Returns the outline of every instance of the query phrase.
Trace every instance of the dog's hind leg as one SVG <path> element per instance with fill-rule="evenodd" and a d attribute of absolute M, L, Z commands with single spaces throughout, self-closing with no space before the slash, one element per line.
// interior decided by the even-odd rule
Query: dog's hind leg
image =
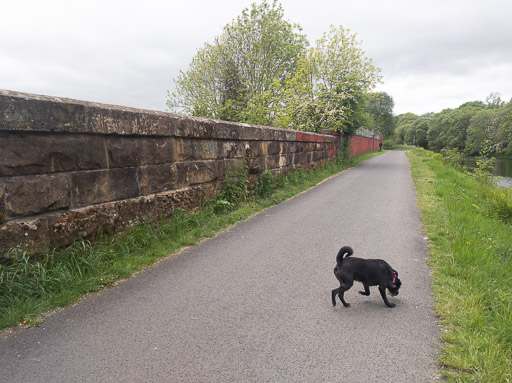
<path fill-rule="evenodd" d="M 364 285 L 364 291 L 360 291 L 358 292 L 362 295 L 369 296 L 370 294 L 369 286 L 365 284 Z"/>
<path fill-rule="evenodd" d="M 394 303 L 390 303 L 387 298 L 386 293 L 386 289 L 380 286 L 379 285 L 379 290 L 381 295 L 383 299 L 385 304 L 389 307 L 392 308 L 396 306 Z"/>
<path fill-rule="evenodd" d="M 332 302 L 333 306 L 336 306 L 336 295 L 340 293 L 341 289 L 341 287 L 333 290 L 332 291 Z"/>
<path fill-rule="evenodd" d="M 353 282 L 349 284 L 341 284 L 341 286 L 337 289 L 332 290 L 332 300 L 333 306 L 336 306 L 336 302 L 335 298 L 337 294 L 339 298 L 342 303 L 345 307 L 349 307 L 351 305 L 345 301 L 344 298 L 344 292 L 348 290 L 352 287 L 353 283 Z"/>

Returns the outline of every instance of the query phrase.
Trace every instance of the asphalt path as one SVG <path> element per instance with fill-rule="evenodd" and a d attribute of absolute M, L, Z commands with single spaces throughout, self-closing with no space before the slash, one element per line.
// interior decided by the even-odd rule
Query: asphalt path
<path fill-rule="evenodd" d="M 54 313 L 40 326 L 0 334 L 0 382 L 313 382 L 431 382 L 440 376 L 437 361 L 439 328 L 432 309 L 429 269 L 425 262 L 428 252 L 416 203 L 415 193 L 405 152 L 387 152 L 338 175 L 302 194 L 267 210 L 209 240 L 204 241 L 113 287 L 89 296 L 80 304 Z M 372 287 L 370 297 L 359 295 L 362 285 L 358 283 L 344 295 L 351 307 L 331 305 L 331 290 L 339 286 L 333 272 L 337 252 L 342 245 L 352 245 L 356 257 L 385 259 L 396 269 L 403 284 L 398 296 L 389 298 L 396 308 L 385 307 L 376 287 Z"/>

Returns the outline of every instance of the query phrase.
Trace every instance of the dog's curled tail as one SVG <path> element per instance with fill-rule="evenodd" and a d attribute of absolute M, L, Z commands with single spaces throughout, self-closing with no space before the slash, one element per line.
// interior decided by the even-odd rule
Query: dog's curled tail
<path fill-rule="evenodd" d="M 344 257 L 347 257 L 352 255 L 353 253 L 353 249 L 349 246 L 343 246 L 339 251 L 337 255 L 336 260 L 336 261 L 339 266 L 342 262 Z"/>

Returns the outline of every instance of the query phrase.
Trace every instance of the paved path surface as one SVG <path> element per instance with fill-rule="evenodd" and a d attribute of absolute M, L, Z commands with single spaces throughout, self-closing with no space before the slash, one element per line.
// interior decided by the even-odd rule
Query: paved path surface
<path fill-rule="evenodd" d="M 40 326 L 0 335 L 0 382 L 345 382 L 430 382 L 438 376 L 437 355 L 438 327 L 431 308 L 432 300 L 429 287 L 429 269 L 424 262 L 428 254 L 421 228 L 408 163 L 404 152 L 388 152 L 330 179 L 312 190 L 266 211 L 214 238 L 206 241 L 104 292 L 92 295 L 79 305 L 56 313 Z M 356 284 L 345 296 L 351 307 L 331 306 L 331 290 L 338 286 L 332 271 L 337 252 L 342 245 L 352 245 L 356 256 L 385 259 L 399 272 L 403 285 L 399 296 L 389 298 L 398 305 L 394 309 L 386 308 L 375 286 L 369 298 L 356 294 L 362 285 Z"/>

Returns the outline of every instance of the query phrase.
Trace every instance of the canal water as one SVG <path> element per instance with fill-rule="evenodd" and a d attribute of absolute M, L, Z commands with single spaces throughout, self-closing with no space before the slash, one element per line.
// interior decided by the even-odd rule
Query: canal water
<path fill-rule="evenodd" d="M 498 182 L 499 185 L 508 188 L 512 188 L 512 159 L 497 158 L 495 164 L 493 175 L 499 177 Z M 476 158 L 465 158 L 464 161 L 464 165 L 470 168 L 474 168 L 476 165 Z"/>

